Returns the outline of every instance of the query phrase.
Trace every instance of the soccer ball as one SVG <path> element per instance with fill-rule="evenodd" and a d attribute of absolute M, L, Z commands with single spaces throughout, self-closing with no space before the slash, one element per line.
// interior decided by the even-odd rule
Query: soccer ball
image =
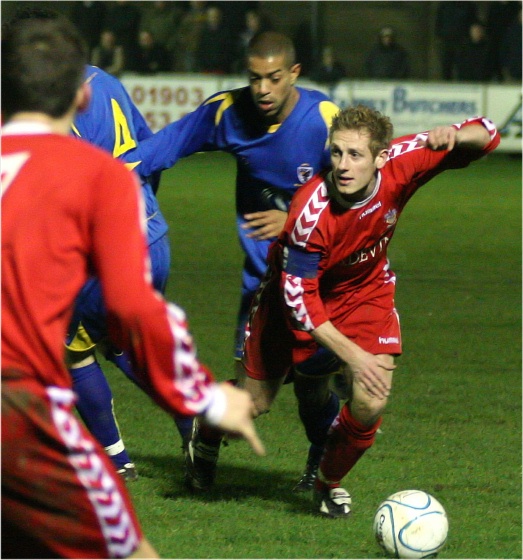
<path fill-rule="evenodd" d="M 374 518 L 373 528 L 376 539 L 387 555 L 397 558 L 413 559 L 426 558 L 434 558 L 445 544 L 448 532 L 448 521 L 446 513 L 442 505 L 432 496 L 424 491 L 416 490 L 405 490 L 391 495 L 379 505 Z"/>

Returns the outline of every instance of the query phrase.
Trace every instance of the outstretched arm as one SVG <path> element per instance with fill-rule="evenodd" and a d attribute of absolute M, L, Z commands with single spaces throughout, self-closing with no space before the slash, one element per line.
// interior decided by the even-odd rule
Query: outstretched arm
<path fill-rule="evenodd" d="M 212 138 L 215 129 L 213 108 L 208 106 L 201 106 L 191 113 L 166 126 L 148 138 L 141 140 L 137 147 L 126 152 L 122 157 L 125 162 L 132 164 L 132 168 L 140 175 L 146 177 L 170 168 L 180 159 L 207 149 L 214 149 Z"/>
<path fill-rule="evenodd" d="M 439 126 L 429 131 L 427 139 L 419 144 L 436 151 L 442 150 L 446 150 L 450 151 L 457 147 L 478 150 L 482 150 L 488 145 L 491 140 L 490 132 L 482 125 L 478 123 L 462 127 L 458 130 L 453 126 Z"/>
<path fill-rule="evenodd" d="M 107 310 L 107 325 L 112 342 L 129 352 L 140 386 L 163 408 L 170 413 L 188 416 L 203 416 L 207 422 L 224 430 L 245 437 L 256 453 L 264 454 L 263 446 L 254 429 L 252 399 L 245 391 L 216 382 L 211 372 L 199 361 L 184 311 L 173 303 L 165 301 L 153 288 L 150 279 L 150 264 L 144 232 L 145 220 L 140 189 L 133 176 L 118 162 L 108 159 L 104 168 L 96 174 L 96 189 L 92 189 L 93 217 L 87 226 L 92 232 L 92 262 L 101 282 Z M 125 287 L 122 291 L 121 272 L 127 270 Z M 116 214 L 120 220 L 113 220 Z"/>

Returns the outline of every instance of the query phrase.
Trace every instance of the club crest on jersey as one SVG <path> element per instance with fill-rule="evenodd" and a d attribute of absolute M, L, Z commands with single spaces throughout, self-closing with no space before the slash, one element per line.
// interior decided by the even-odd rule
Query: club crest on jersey
<path fill-rule="evenodd" d="M 300 182 L 302 184 L 306 183 L 313 175 L 313 168 L 309 165 L 305 163 L 304 163 L 297 168 L 297 175 Z"/>
<path fill-rule="evenodd" d="M 397 221 L 397 210 L 395 209 L 391 209 L 384 215 L 384 219 L 386 223 L 389 227 L 393 226 Z"/>

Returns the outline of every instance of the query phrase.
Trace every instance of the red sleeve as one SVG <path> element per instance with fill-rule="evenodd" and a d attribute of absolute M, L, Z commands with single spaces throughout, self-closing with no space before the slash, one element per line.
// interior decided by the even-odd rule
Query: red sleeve
<path fill-rule="evenodd" d="M 114 343 L 130 352 L 137 374 L 141 377 L 154 400 L 167 411 L 190 415 L 201 414 L 209 405 L 215 390 L 212 375 L 197 359 L 193 341 L 188 332 L 185 316 L 182 310 L 173 304 L 166 303 L 162 296 L 153 290 L 145 234 L 145 214 L 139 185 L 132 174 L 126 170 L 120 162 L 109 159 L 100 176 L 92 213 L 93 261 L 101 282 L 107 309 L 109 333 Z"/>
<path fill-rule="evenodd" d="M 403 191 L 404 203 L 413 195 L 415 191 L 434 177 L 446 170 L 464 168 L 474 161 L 479 159 L 491 152 L 499 145 L 500 137 L 493 122 L 484 117 L 473 117 L 461 123 L 452 125 L 457 129 L 467 126 L 480 124 L 486 128 L 490 136 L 490 141 L 482 150 L 456 147 L 452 151 L 442 150 L 433 150 L 419 145 L 419 142 L 427 140 L 428 132 L 423 132 L 398 138 L 391 143 L 389 154 L 388 166 L 394 176 L 397 185 Z"/>
<path fill-rule="evenodd" d="M 284 246 L 283 251 L 283 262 L 280 283 L 289 315 L 292 323 L 296 329 L 310 332 L 328 320 L 327 314 L 319 290 L 319 281 L 322 256 L 326 250 L 320 223 L 320 218 L 328 206 L 329 200 L 322 176 L 317 176 L 310 181 L 309 186 L 294 197 L 289 210 L 289 214 L 281 240 Z"/>

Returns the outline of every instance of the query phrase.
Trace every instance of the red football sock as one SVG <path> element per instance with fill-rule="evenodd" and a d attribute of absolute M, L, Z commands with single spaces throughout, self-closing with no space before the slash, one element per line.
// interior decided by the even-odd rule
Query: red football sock
<path fill-rule="evenodd" d="M 375 435 L 381 423 L 381 417 L 371 426 L 365 426 L 353 418 L 348 403 L 346 403 L 331 428 L 327 441 L 324 454 L 320 466 L 319 480 L 333 487 L 339 486 L 341 481 L 353 467 L 367 449 L 371 447 L 375 440 Z"/>

